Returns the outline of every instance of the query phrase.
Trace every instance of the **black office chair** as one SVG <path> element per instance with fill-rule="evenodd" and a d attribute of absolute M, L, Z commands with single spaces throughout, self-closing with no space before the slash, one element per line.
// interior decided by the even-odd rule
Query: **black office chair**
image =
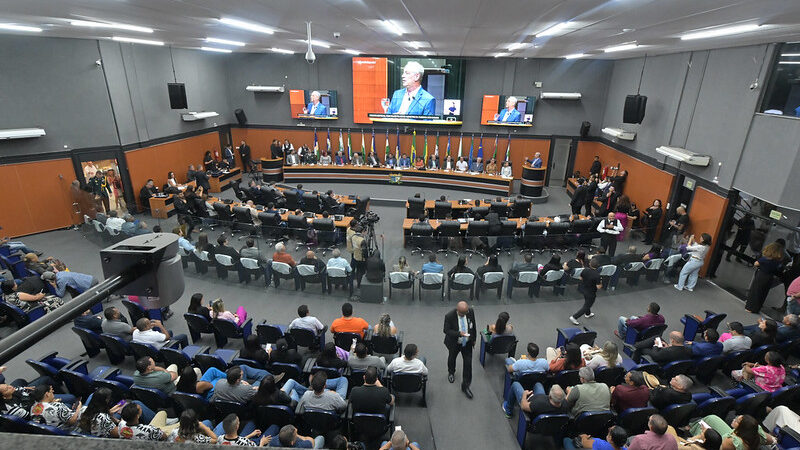
<path fill-rule="evenodd" d="M 370 197 L 357 197 L 356 202 L 352 216 L 357 217 L 361 217 L 359 216 L 364 215 L 369 207 Z"/>
<path fill-rule="evenodd" d="M 301 215 L 290 214 L 287 219 L 290 235 L 296 240 L 295 251 L 302 247 L 311 248 L 307 245 L 308 231 L 308 223 L 305 217 Z"/>
<path fill-rule="evenodd" d="M 480 221 L 476 220 L 468 223 L 466 238 L 468 243 L 472 244 L 473 238 L 478 238 L 483 242 L 485 242 L 489 234 L 489 223 L 486 221 Z M 477 254 L 486 257 L 486 252 L 478 248 L 473 249 L 468 247 L 465 251 L 470 254 Z"/>
<path fill-rule="evenodd" d="M 512 211 L 510 217 L 517 218 L 526 218 L 530 215 L 531 207 L 532 203 L 530 199 L 524 199 L 518 198 L 514 200 Z"/>
<path fill-rule="evenodd" d="M 281 218 L 278 213 L 259 212 L 257 217 L 261 223 L 261 227 L 262 235 L 266 240 L 267 245 L 272 246 L 279 241 L 285 241 L 285 228 L 280 226 L 281 222 Z"/>
<path fill-rule="evenodd" d="M 471 208 L 468 212 L 469 217 L 473 218 L 475 220 L 483 220 L 489 212 L 489 206 L 477 206 Z"/>
<path fill-rule="evenodd" d="M 421 300 L 423 290 L 440 290 L 440 300 L 444 299 L 445 274 L 439 273 L 423 273 L 419 278 L 418 292 L 420 302 Z"/>
<path fill-rule="evenodd" d="M 505 280 L 504 272 L 485 272 L 482 277 L 477 277 L 476 299 L 480 300 L 480 292 L 484 289 L 496 289 L 498 299 L 500 299 L 502 295 L 502 291 Z"/>
<path fill-rule="evenodd" d="M 570 222 L 550 222 L 548 226 L 548 234 L 546 239 L 548 250 L 556 252 L 561 252 L 570 245 L 567 240 L 567 233 L 570 227 Z"/>
<path fill-rule="evenodd" d="M 412 197 L 408 199 L 407 216 L 405 217 L 416 219 L 425 214 L 425 198 L 420 198 Z"/>
<path fill-rule="evenodd" d="M 541 253 L 544 248 L 545 239 L 544 234 L 547 228 L 547 222 L 530 221 L 530 219 L 523 228 L 523 235 L 522 242 L 524 247 L 521 251 L 521 253 L 526 251 L 534 249 Z"/>
<path fill-rule="evenodd" d="M 433 241 L 434 229 L 428 222 L 418 222 L 413 224 L 412 225 L 410 231 L 410 240 L 412 247 L 411 254 L 419 253 L 422 257 L 426 252 L 430 252 L 433 246 Z"/>
<path fill-rule="evenodd" d="M 451 250 L 453 240 L 459 240 L 455 242 L 459 242 L 462 238 L 460 232 L 460 222 L 453 220 L 448 220 L 444 221 L 440 221 L 439 225 L 436 230 L 440 243 L 442 248 L 438 249 L 436 253 L 444 253 L 446 258 L 450 254 L 458 255 L 458 251 Z"/>
<path fill-rule="evenodd" d="M 305 192 L 302 197 L 304 206 L 303 210 L 316 213 L 322 213 L 321 203 L 318 196 L 310 192 Z"/>
<path fill-rule="evenodd" d="M 576 220 L 570 223 L 569 233 L 573 235 L 578 246 L 582 246 L 591 245 L 592 239 L 599 236 L 597 236 L 596 228 L 592 228 L 594 222 L 590 219 L 579 219 L 581 220 Z"/>
<path fill-rule="evenodd" d="M 234 221 L 232 229 L 237 230 L 247 231 L 250 235 L 255 235 L 256 231 L 256 227 L 254 224 L 251 211 L 249 208 L 241 206 L 233 206 L 233 211 Z"/>
<path fill-rule="evenodd" d="M 514 245 L 518 225 L 516 221 L 504 220 L 501 224 L 500 232 L 497 238 L 496 248 L 498 252 L 505 251 L 510 256 Z"/>
<path fill-rule="evenodd" d="M 448 201 L 435 201 L 434 206 L 434 219 L 444 219 L 452 213 L 452 204 Z"/>
<path fill-rule="evenodd" d="M 214 202 L 212 206 L 214 210 L 217 214 L 217 221 L 229 227 L 233 225 L 233 215 L 229 206 L 223 203 L 218 202 Z"/>
<path fill-rule="evenodd" d="M 454 273 L 448 280 L 447 296 L 449 301 L 451 298 L 451 291 L 455 290 L 458 291 L 469 290 L 470 292 L 469 299 L 472 300 L 474 293 L 475 281 L 476 277 L 473 273 L 464 272 L 462 273 Z"/>
<path fill-rule="evenodd" d="M 327 251 L 331 251 L 337 248 L 336 241 L 336 233 L 334 220 L 330 218 L 318 218 L 313 220 L 312 227 L 316 231 L 318 243 L 318 249 L 322 250 L 322 255 L 325 256 Z"/>
<path fill-rule="evenodd" d="M 284 207 L 289 210 L 293 211 L 299 208 L 300 202 L 297 193 L 294 189 L 287 189 L 283 191 L 286 202 Z"/>
<path fill-rule="evenodd" d="M 507 203 L 503 201 L 499 202 L 495 201 L 490 202 L 490 211 L 497 213 L 499 217 L 509 217 L 509 208 Z"/>

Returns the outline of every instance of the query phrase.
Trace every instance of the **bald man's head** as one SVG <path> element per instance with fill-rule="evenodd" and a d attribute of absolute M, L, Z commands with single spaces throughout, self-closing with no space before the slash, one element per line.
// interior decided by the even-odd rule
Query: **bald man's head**
<path fill-rule="evenodd" d="M 469 310 L 469 306 L 467 302 L 465 301 L 459 301 L 456 308 L 459 315 L 461 316 L 465 315 L 468 311 Z"/>
<path fill-rule="evenodd" d="M 309 250 L 306 254 L 306 257 L 310 259 L 314 259 L 315 258 L 315 254 L 314 251 Z"/>

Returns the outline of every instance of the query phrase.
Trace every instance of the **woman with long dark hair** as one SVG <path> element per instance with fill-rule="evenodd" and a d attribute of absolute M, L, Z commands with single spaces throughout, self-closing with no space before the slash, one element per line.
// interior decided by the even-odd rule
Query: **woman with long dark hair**
<path fill-rule="evenodd" d="M 300 365 L 302 361 L 302 356 L 298 353 L 296 349 L 290 349 L 287 340 L 283 338 L 279 338 L 274 345 L 274 349 L 270 353 L 270 363 L 282 363 Z"/>
<path fill-rule="evenodd" d="M 190 304 L 187 311 L 188 313 L 202 316 L 210 322 L 211 320 L 210 312 L 211 308 L 209 306 L 203 305 L 203 293 L 196 293 L 192 295 L 190 300 Z"/>
<path fill-rule="evenodd" d="M 652 244 L 660 221 L 663 214 L 661 199 L 655 199 L 652 205 L 642 212 L 642 225 L 645 230 L 645 239 L 643 242 L 648 245 Z"/>
<path fill-rule="evenodd" d="M 498 335 L 509 334 L 513 333 L 513 325 L 509 323 L 510 315 L 506 312 L 501 312 L 498 316 L 496 322 L 493 324 L 488 325 L 489 333 L 494 335 Z"/>
<path fill-rule="evenodd" d="M 721 418 L 715 415 L 710 415 L 702 418 L 702 422 L 699 421 L 690 427 L 690 431 L 692 435 L 697 435 L 702 433 L 704 428 L 703 423 L 718 433 L 722 436 L 722 442 L 719 448 L 727 450 L 731 449 L 740 450 L 756 450 L 762 445 L 771 445 L 775 443 L 775 439 L 761 429 L 757 420 L 753 417 L 749 415 L 740 415 L 735 417 L 730 426 Z"/>
<path fill-rule="evenodd" d="M 191 442 L 201 444 L 216 444 L 217 438 L 209 427 L 198 420 L 197 415 L 192 409 L 186 409 L 181 415 L 179 421 L 179 428 L 173 431 L 169 437 L 169 441 L 182 443 Z"/>
<path fill-rule="evenodd" d="M 256 334 L 252 334 L 247 337 L 239 356 L 244 359 L 247 359 L 255 361 L 265 367 L 269 364 L 269 355 L 261 345 L 259 336 Z"/>
<path fill-rule="evenodd" d="M 203 396 L 206 400 L 210 400 L 213 395 L 216 382 L 226 378 L 226 373 L 214 367 L 210 367 L 198 380 L 200 373 L 199 369 L 188 366 L 184 368 L 176 385 L 176 391 L 199 395 Z"/>
<path fill-rule="evenodd" d="M 631 203 L 630 199 L 627 195 L 623 194 L 617 199 L 615 207 L 615 218 L 620 221 L 623 227 L 623 231 L 617 235 L 617 241 L 622 241 L 625 237 L 629 228 L 629 224 L 628 215 L 631 209 Z"/>
<path fill-rule="evenodd" d="M 261 380 L 258 390 L 254 397 L 250 401 L 251 405 L 255 406 L 270 405 L 277 405 L 290 406 L 294 409 L 293 399 L 285 392 L 277 387 L 274 377 L 272 375 L 268 375 Z"/>
<path fill-rule="evenodd" d="M 771 243 L 764 247 L 761 257 L 753 264 L 756 269 L 749 291 L 749 294 L 745 309 L 749 312 L 757 314 L 762 307 L 772 287 L 774 278 L 782 272 L 783 266 L 783 249 L 778 243 Z"/>
<path fill-rule="evenodd" d="M 569 343 L 559 354 L 555 348 L 549 347 L 546 350 L 546 357 L 550 362 L 548 371 L 552 373 L 556 373 L 565 370 L 573 370 L 585 366 L 585 361 L 582 356 L 579 346 L 575 344 Z"/>
<path fill-rule="evenodd" d="M 91 400 L 81 415 L 78 424 L 80 430 L 93 436 L 100 437 L 111 437 L 115 438 L 119 437 L 118 420 L 112 416 L 121 409 L 121 406 L 112 406 L 112 391 L 106 388 L 99 388 L 91 395 Z"/>

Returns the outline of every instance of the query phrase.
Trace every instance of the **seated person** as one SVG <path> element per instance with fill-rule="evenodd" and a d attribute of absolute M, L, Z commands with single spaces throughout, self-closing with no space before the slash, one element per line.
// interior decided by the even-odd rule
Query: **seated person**
<path fill-rule="evenodd" d="M 429 256 L 429 261 L 422 266 L 421 272 L 422 274 L 429 273 L 443 273 L 444 268 L 442 264 L 438 263 L 437 258 L 435 253 L 431 253 Z"/>
<path fill-rule="evenodd" d="M 508 312 L 502 311 L 504 312 L 499 313 L 495 323 L 487 325 L 487 331 L 484 333 L 487 334 L 487 339 L 490 340 L 493 335 L 508 335 L 513 334 L 513 325 L 509 323 L 510 317 Z"/>
<path fill-rule="evenodd" d="M 191 296 L 190 303 L 187 312 L 193 314 L 199 315 L 205 318 L 210 322 L 211 320 L 211 306 L 207 306 L 202 304 L 203 300 L 203 293 L 196 293 Z"/>
<path fill-rule="evenodd" d="M 239 354 L 240 358 L 256 361 L 265 367 L 269 364 L 269 354 L 261 345 L 259 337 L 257 334 L 251 334 L 245 340 L 244 345 Z"/>
<path fill-rule="evenodd" d="M 567 388 L 567 402 L 571 407 L 570 413 L 574 418 L 583 412 L 592 411 L 604 411 L 610 409 L 610 394 L 609 387 L 604 383 L 599 383 L 594 380 L 594 371 L 588 367 L 583 367 L 579 369 L 580 384 L 573 386 Z"/>
<path fill-rule="evenodd" d="M 119 336 L 127 341 L 132 340 L 132 335 L 136 327 L 131 326 L 121 314 L 118 308 L 114 307 L 109 307 L 104 310 L 104 319 L 101 325 L 103 333 Z"/>
<path fill-rule="evenodd" d="M 546 358 L 549 362 L 549 366 L 548 371 L 552 373 L 557 373 L 564 370 L 574 370 L 585 366 L 585 361 L 582 356 L 579 346 L 570 342 L 569 344 L 557 351 L 557 350 L 549 346 L 546 350 Z"/>
<path fill-rule="evenodd" d="M 273 254 L 273 262 L 280 262 L 285 263 L 292 267 L 296 267 L 296 263 L 290 254 L 286 252 L 285 246 L 282 242 L 278 242 L 275 246 L 275 250 L 276 250 Z"/>
<path fill-rule="evenodd" d="M 276 341 L 271 352 L 269 352 L 270 364 L 278 363 L 293 364 L 301 367 L 302 358 L 300 354 L 294 349 L 289 348 L 287 340 L 285 338 L 281 338 Z"/>
<path fill-rule="evenodd" d="M 422 157 L 418 156 L 414 162 L 414 168 L 418 170 L 425 170 L 425 162 Z"/>
<path fill-rule="evenodd" d="M 583 448 L 588 449 L 621 450 L 626 449 L 628 434 L 626 430 L 620 426 L 615 425 L 610 427 L 607 435 L 604 440 L 599 438 L 595 438 L 585 433 L 580 434 L 575 438 L 563 438 L 563 448 L 567 450 Z"/>
<path fill-rule="evenodd" d="M 652 361 L 662 365 L 671 362 L 682 360 L 687 360 L 692 358 L 692 349 L 685 345 L 684 335 L 678 331 L 671 331 L 669 335 L 669 344 L 664 343 L 660 338 L 654 337 L 640 341 L 635 344 L 636 350 L 631 358 L 635 361 L 639 361 L 642 355 L 646 356 Z M 659 341 L 661 345 L 657 345 Z"/>
<path fill-rule="evenodd" d="M 635 316 L 631 316 L 628 318 L 620 315 L 618 322 L 618 328 L 614 335 L 624 340 L 627 333 L 627 328 L 632 327 L 638 331 L 643 331 L 651 326 L 665 323 L 665 319 L 660 313 L 660 306 L 655 302 L 651 302 L 648 307 L 647 313 L 641 317 Z"/>
<path fill-rule="evenodd" d="M 607 255 L 605 249 L 602 247 L 598 247 L 595 254 L 589 256 L 589 261 L 596 260 L 599 268 L 605 265 L 612 264 L 613 261 L 611 256 Z"/>
<path fill-rule="evenodd" d="M 658 385 L 651 389 L 650 402 L 655 408 L 661 410 L 670 405 L 675 404 L 684 404 L 692 401 L 692 396 L 690 391 L 693 384 L 692 380 L 687 375 L 676 375 L 670 381 L 668 386 Z"/>
<path fill-rule="evenodd" d="M 210 427 L 210 422 L 205 423 L 198 420 L 197 415 L 192 409 L 187 409 L 182 412 L 179 421 L 179 427 L 172 432 L 168 437 L 169 442 L 185 443 L 208 444 L 216 444 L 217 440 L 217 436 Z"/>
<path fill-rule="evenodd" d="M 785 342 L 800 337 L 800 321 L 796 314 L 788 314 L 783 317 L 781 324 L 777 329 L 776 340 L 779 342 Z"/>
<path fill-rule="evenodd" d="M 362 342 L 358 342 L 351 353 L 347 361 L 347 365 L 352 369 L 359 370 L 364 370 L 368 367 L 372 366 L 382 371 L 386 366 L 385 359 L 386 358 L 368 354 L 367 346 Z"/>
<path fill-rule="evenodd" d="M 295 426 L 293 425 L 285 425 L 280 430 L 277 436 L 272 437 L 269 443 L 269 447 L 298 448 L 312 448 L 316 449 L 323 448 L 324 444 L 324 437 L 321 435 L 315 438 L 299 435 Z"/>
<path fill-rule="evenodd" d="M 712 429 L 722 436 L 722 443 L 719 449 L 738 449 L 755 450 L 766 445 L 769 446 L 776 444 L 776 439 L 761 429 L 757 420 L 753 417 L 749 415 L 739 415 L 734 418 L 730 426 L 721 418 L 715 415 L 710 415 L 702 418 L 702 420 L 695 423 L 691 426 L 689 431 L 691 435 L 697 435 L 701 433 L 706 426 Z"/>
<path fill-rule="evenodd" d="M 367 368 L 364 374 L 364 381 L 362 386 L 354 387 L 350 394 L 350 402 L 354 413 L 381 414 L 388 413 L 390 408 L 394 403 L 394 398 L 386 387 L 383 387 L 378 378 L 379 373 L 376 367 L 372 366 Z"/>
<path fill-rule="evenodd" d="M 397 166 L 397 160 L 394 154 L 388 154 L 388 155 L 385 161 L 385 166 L 388 168 L 393 168 Z"/>
<path fill-rule="evenodd" d="M 540 275 L 543 276 L 547 274 L 550 270 L 557 271 L 562 269 L 561 259 L 559 254 L 553 254 L 548 262 L 544 265 L 543 265 L 539 271 Z"/>
<path fill-rule="evenodd" d="M 344 204 L 339 203 L 336 199 L 332 190 L 328 190 L 321 198 L 323 210 L 324 210 L 332 214 L 342 214 L 344 211 Z"/>
<path fill-rule="evenodd" d="M 690 347 L 694 358 L 702 358 L 710 356 L 716 356 L 722 354 L 723 344 L 719 342 L 719 334 L 716 330 L 708 328 L 703 333 L 703 341 L 698 340 L 690 343 Z"/>
<path fill-rule="evenodd" d="M 629 449 L 637 450 L 648 449 L 674 450 L 678 449 L 677 443 L 672 435 L 667 433 L 668 428 L 668 424 L 664 417 L 655 413 L 648 420 L 648 429 L 645 433 L 635 436 L 631 442 Z"/>
<path fill-rule="evenodd" d="M 765 360 L 766 364 L 762 364 L 750 362 L 744 363 L 741 370 L 733 370 L 731 376 L 735 381 L 752 380 L 762 389 L 767 392 L 774 392 L 781 388 L 785 379 L 786 374 L 783 357 L 776 351 L 768 351 L 765 356 Z M 738 397 L 736 394 L 732 396 Z"/>
<path fill-rule="evenodd" d="M 374 152 L 370 152 L 370 153 L 367 158 L 366 163 L 368 166 L 375 167 L 379 167 L 381 166 L 381 162 L 378 156 Z M 388 158 L 389 154 L 387 154 Z"/>
<path fill-rule="evenodd" d="M 342 370 L 349 365 L 346 360 L 342 359 L 338 356 L 338 349 L 334 342 L 327 342 L 324 346 L 321 352 L 317 357 L 314 364 L 317 366 L 338 369 L 341 374 Z"/>
<path fill-rule="evenodd" d="M 400 429 L 396 429 L 393 433 L 390 441 L 384 441 L 379 449 L 380 450 L 420 450 L 419 444 L 415 442 L 411 442 L 407 437 L 404 431 Z"/>
<path fill-rule="evenodd" d="M 309 265 L 313 267 L 316 274 L 323 273 L 326 267 L 324 262 L 317 258 L 315 252 L 311 250 L 308 250 L 303 258 L 302 257 L 298 265 Z"/>
<path fill-rule="evenodd" d="M 646 407 L 648 403 L 650 395 L 650 390 L 646 383 L 642 372 L 638 371 L 630 371 L 625 374 L 623 383 L 617 386 L 610 387 L 611 393 L 611 405 L 614 411 L 620 413 L 629 408 L 637 408 Z"/>
<path fill-rule="evenodd" d="M 167 411 L 159 411 L 148 424 L 140 422 L 143 417 L 143 409 L 138 402 L 130 402 L 125 404 L 121 411 L 121 420 L 118 425 L 120 437 L 124 439 L 138 440 L 161 441 L 167 440 L 168 435 L 178 428 L 177 419 L 170 419 L 175 423 L 168 425 Z"/>
<path fill-rule="evenodd" d="M 501 168 L 500 172 L 500 176 L 504 178 L 513 178 L 513 174 L 511 165 L 509 161 L 504 161 Z"/>
<path fill-rule="evenodd" d="M 749 350 L 752 344 L 751 338 L 745 335 L 744 334 L 744 328 L 740 322 L 731 322 L 728 324 L 729 328 L 729 336 L 725 340 L 722 335 L 720 339 L 723 343 L 723 355 L 728 353 Z"/>
<path fill-rule="evenodd" d="M 116 210 L 111 210 L 109 213 L 109 217 L 105 224 L 106 228 L 109 228 L 118 232 L 121 231 L 121 227 L 125 221 L 123 218 L 118 217 L 118 214 Z"/>
<path fill-rule="evenodd" d="M 133 332 L 132 337 L 132 342 L 152 345 L 159 349 L 165 346 L 170 347 L 175 347 L 178 343 L 182 349 L 188 345 L 188 337 L 184 334 L 174 335 L 171 331 L 166 329 L 161 321 L 156 319 L 140 318 L 136 324 L 136 328 Z M 153 328 L 161 329 L 160 331 Z"/>
<path fill-rule="evenodd" d="M 403 356 L 394 358 L 386 368 L 387 373 L 420 373 L 424 375 L 428 375 L 428 370 L 425 364 L 424 360 L 417 358 L 418 352 L 418 347 L 414 344 L 407 344 L 403 352 Z"/>
<path fill-rule="evenodd" d="M 576 257 L 567 261 L 568 262 L 563 263 L 562 268 L 565 272 L 565 274 L 569 275 L 570 277 L 574 274 L 576 269 L 580 268 L 584 268 L 588 267 L 588 263 L 586 257 L 585 251 L 581 250 L 576 253 Z"/>
<path fill-rule="evenodd" d="M 82 410 L 82 404 L 79 400 L 72 408 L 63 402 L 56 400 L 53 386 L 48 384 L 43 384 L 34 387 L 32 396 L 35 403 L 31 409 L 31 415 L 36 419 L 47 425 L 55 427 L 65 431 L 72 431 L 75 427 Z"/>
<path fill-rule="evenodd" d="M 240 255 L 234 248 L 230 246 L 227 238 L 223 232 L 217 239 L 218 246 L 214 247 L 213 254 L 220 254 L 230 256 L 232 260 L 235 265 L 239 263 Z"/>
<path fill-rule="evenodd" d="M 145 209 L 149 209 L 149 199 L 159 193 L 158 189 L 155 185 L 153 179 L 148 179 L 145 185 L 141 188 L 139 197 L 142 205 Z"/>
<path fill-rule="evenodd" d="M 335 333 L 346 332 L 358 334 L 362 339 L 364 336 L 364 331 L 370 328 L 367 321 L 360 317 L 353 317 L 353 307 L 351 303 L 346 302 L 341 306 L 342 317 L 335 319 L 330 326 L 330 332 Z"/>
<path fill-rule="evenodd" d="M 772 345 L 776 343 L 777 332 L 778 328 L 776 320 L 760 318 L 755 326 L 749 327 L 745 327 L 745 334 L 751 338 L 751 348 L 755 348 L 767 345 Z"/>
<path fill-rule="evenodd" d="M 136 361 L 136 370 L 133 375 L 134 384 L 141 387 L 157 389 L 166 394 L 169 395 L 175 392 L 178 375 L 178 366 L 173 364 L 164 369 L 156 365 L 154 360 L 150 357 L 145 356 Z"/>
<path fill-rule="evenodd" d="M 606 341 L 603 345 L 602 348 L 592 347 L 587 344 L 581 345 L 582 354 L 585 355 L 586 367 L 596 370 L 603 368 L 620 366 L 623 361 L 622 356 L 618 353 L 618 349 L 617 345 L 610 341 Z"/>
<path fill-rule="evenodd" d="M 465 273 L 476 274 L 470 268 L 466 266 L 467 262 L 467 255 L 460 255 L 456 265 L 448 271 L 448 278 L 453 279 L 454 274 L 459 273 Z"/>
<path fill-rule="evenodd" d="M 399 168 L 403 169 L 407 169 L 411 167 L 411 161 L 409 157 L 405 154 L 403 154 L 399 160 L 397 166 Z"/>
<path fill-rule="evenodd" d="M 89 310 L 85 310 L 82 315 L 74 319 L 73 324 L 77 327 L 87 329 L 101 335 L 102 331 L 102 322 L 103 320 L 101 315 L 95 315 Z"/>
<path fill-rule="evenodd" d="M 330 155 L 328 155 L 327 151 L 323 150 L 319 159 L 319 164 L 324 166 L 331 165 L 332 163 L 332 159 Z"/>
<path fill-rule="evenodd" d="M 361 153 L 359 152 L 355 152 L 352 157 L 350 161 L 350 163 L 354 166 L 360 166 L 364 165 L 364 160 Z"/>
<path fill-rule="evenodd" d="M 452 156 L 448 155 L 447 155 L 442 165 L 442 169 L 446 171 L 451 171 L 456 169 L 456 163 Z"/>
<path fill-rule="evenodd" d="M 197 394 L 203 397 L 206 401 L 210 401 L 214 393 L 214 387 L 218 381 L 226 378 L 226 373 L 215 367 L 211 367 L 202 375 L 200 369 L 186 366 L 181 373 L 176 385 L 176 391 L 193 394 Z"/>
<path fill-rule="evenodd" d="M 346 159 L 344 156 L 343 151 L 339 150 L 336 154 L 335 158 L 334 159 L 334 164 L 338 166 L 342 166 L 346 163 Z"/>
<path fill-rule="evenodd" d="M 298 316 L 289 324 L 288 329 L 297 328 L 301 328 L 313 331 L 318 335 L 325 332 L 328 327 L 324 325 L 315 317 L 309 315 L 310 311 L 307 305 L 300 305 L 297 310 Z"/>
<path fill-rule="evenodd" d="M 456 171 L 464 173 L 468 171 L 469 167 L 467 162 L 465 161 L 463 157 L 459 157 L 455 165 Z"/>
<path fill-rule="evenodd" d="M 386 337 L 395 336 L 397 333 L 397 329 L 388 313 L 383 313 L 379 318 L 379 322 L 373 327 L 374 335 L 381 337 Z"/>
<path fill-rule="evenodd" d="M 547 372 L 549 364 L 545 358 L 537 358 L 539 351 L 539 346 L 530 341 L 527 346 L 528 355 L 522 354 L 519 360 L 512 357 L 506 358 L 506 363 L 507 371 L 516 376 L 532 372 Z M 514 381 L 508 391 L 507 396 L 504 400 L 502 407 L 507 417 L 511 417 L 515 405 L 527 397 L 524 393 L 523 387 L 518 381 Z M 545 389 L 538 382 L 533 392 L 543 394 Z"/>
<path fill-rule="evenodd" d="M 278 405 L 295 407 L 296 403 L 289 394 L 295 381 L 291 379 L 285 382 L 283 389 L 279 389 L 275 381 L 275 377 L 270 375 L 263 378 L 260 383 L 257 392 L 250 402 L 252 406 Z"/>
<path fill-rule="evenodd" d="M 493 156 L 486 165 L 485 173 L 492 175 L 497 175 L 498 171 L 498 168 L 496 159 Z"/>
<path fill-rule="evenodd" d="M 498 263 L 498 259 L 496 255 L 492 255 L 487 258 L 486 263 L 482 266 L 477 269 L 476 274 L 478 278 L 482 280 L 485 273 L 492 272 L 503 272 L 502 266 Z"/>
<path fill-rule="evenodd" d="M 433 155 L 429 157 L 426 167 L 430 170 L 436 170 L 440 169 L 440 164 L 438 159 L 438 155 Z"/>
<path fill-rule="evenodd" d="M 25 267 L 36 274 L 41 275 L 47 271 L 53 271 L 52 262 L 53 264 L 54 258 L 52 257 L 48 257 L 43 260 L 45 261 L 40 261 L 38 257 L 35 253 L 28 253 L 24 255 L 24 261 Z"/>
<path fill-rule="evenodd" d="M 244 365 L 227 368 L 225 380 L 219 380 L 214 387 L 214 393 L 212 397 L 212 402 L 218 400 L 235 402 L 240 403 L 247 403 L 256 393 L 258 389 L 258 385 L 262 379 L 271 374 L 265 370 L 257 369 Z M 278 380 L 283 377 L 279 374 Z M 250 382 L 244 380 L 246 377 Z"/>
<path fill-rule="evenodd" d="M 80 294 L 84 292 L 93 286 L 98 284 L 98 280 L 91 275 L 70 271 L 66 271 L 66 267 L 61 263 L 56 263 L 54 267 L 55 272 L 46 272 L 41 275 L 42 280 L 49 283 L 55 289 L 55 294 L 59 297 L 64 297 L 69 288 L 73 296 Z"/>
<path fill-rule="evenodd" d="M 15 306 L 21 309 L 25 312 L 29 312 L 38 307 L 42 307 L 46 312 L 50 312 L 63 305 L 63 299 L 52 295 L 46 295 L 43 291 L 34 295 L 20 291 L 14 279 L 3 280 L 0 284 L 0 289 L 2 289 L 2 298 L 4 302 Z M 45 272 L 51 274 L 53 272 Z"/>
<path fill-rule="evenodd" d="M 347 406 L 346 402 L 339 392 L 333 391 L 326 388 L 328 380 L 327 374 L 323 371 L 319 371 L 311 376 L 310 385 L 310 389 L 304 392 L 300 398 L 297 409 L 302 413 L 306 407 L 330 411 L 341 412 L 345 410 Z M 345 376 L 338 378 L 346 380 Z M 346 395 L 346 386 L 344 392 Z"/>
<path fill-rule="evenodd" d="M 236 414 L 230 413 L 225 417 L 221 423 L 224 433 L 217 436 L 217 443 L 222 445 L 247 446 L 255 446 L 254 438 L 261 436 L 259 442 L 259 446 L 264 447 L 270 442 L 272 436 L 278 432 L 277 424 L 269 427 L 262 435 L 261 431 L 256 429 L 248 433 L 245 432 L 250 430 L 246 424 L 242 432 L 247 435 L 241 437 L 239 433 L 240 424 L 240 420 Z"/>
<path fill-rule="evenodd" d="M 234 323 L 238 326 L 243 326 L 247 319 L 247 312 L 241 305 L 234 314 L 226 310 L 222 298 L 217 298 L 211 302 L 211 312 L 210 314 L 212 319 L 222 319 L 230 321 Z"/>
<path fill-rule="evenodd" d="M 470 171 L 476 173 L 483 173 L 484 169 L 485 169 L 483 161 L 481 157 L 477 157 L 476 161 L 474 162 L 470 168 Z"/>

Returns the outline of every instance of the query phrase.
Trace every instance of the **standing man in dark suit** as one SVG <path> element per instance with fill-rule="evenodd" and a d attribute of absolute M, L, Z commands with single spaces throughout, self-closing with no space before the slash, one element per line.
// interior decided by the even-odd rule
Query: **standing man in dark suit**
<path fill-rule="evenodd" d="M 198 187 L 203 187 L 203 193 L 209 194 L 210 189 L 210 183 L 209 178 L 206 172 L 201 170 L 195 171 L 195 180 Z"/>
<path fill-rule="evenodd" d="M 250 146 L 246 144 L 246 143 L 243 139 L 238 149 L 242 161 L 243 167 L 242 171 L 247 171 L 251 170 L 251 151 Z"/>
<path fill-rule="evenodd" d="M 578 181 L 578 185 L 573 193 L 570 203 L 572 214 L 579 214 L 584 205 L 587 203 L 586 198 L 588 194 L 588 187 L 586 184 L 586 180 L 581 177 Z"/>
<path fill-rule="evenodd" d="M 445 334 L 444 343 L 448 350 L 448 381 L 453 384 L 455 380 L 455 368 L 457 356 L 461 354 L 463 362 L 463 369 L 461 389 L 470 400 L 474 397 L 470 389 L 472 374 L 472 353 L 476 340 L 477 332 L 474 311 L 465 301 L 460 301 L 455 309 L 447 313 L 445 317 L 443 330 Z"/>
<path fill-rule="evenodd" d="M 600 175 L 602 169 L 602 165 L 600 161 L 599 156 L 594 156 L 594 158 L 590 168 L 590 175 Z"/>
<path fill-rule="evenodd" d="M 195 167 L 194 165 L 189 165 L 187 172 L 187 183 L 189 183 L 195 180 L 195 176 L 196 172 Z"/>

